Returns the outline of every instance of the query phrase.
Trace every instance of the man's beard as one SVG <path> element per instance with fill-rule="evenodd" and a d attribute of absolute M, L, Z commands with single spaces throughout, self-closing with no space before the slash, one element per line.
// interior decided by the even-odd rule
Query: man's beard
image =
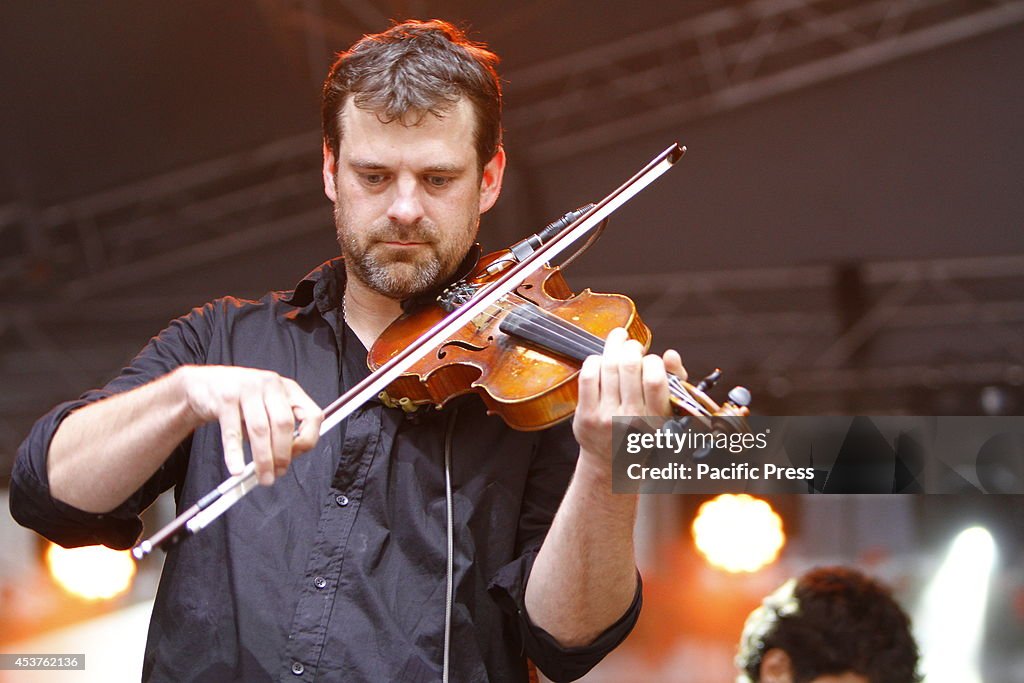
<path fill-rule="evenodd" d="M 478 216 L 471 217 L 472 225 L 465 225 L 458 235 L 452 235 L 445 241 L 436 225 L 424 220 L 410 226 L 386 221 L 363 230 L 351 227 L 336 204 L 334 213 L 338 242 L 349 273 L 377 292 L 393 299 L 402 300 L 440 285 L 456 271 L 472 241 L 471 237 L 466 244 L 460 244 L 460 236 L 474 234 Z M 420 242 L 424 245 L 407 249 L 390 247 L 383 244 L 388 241 Z"/>

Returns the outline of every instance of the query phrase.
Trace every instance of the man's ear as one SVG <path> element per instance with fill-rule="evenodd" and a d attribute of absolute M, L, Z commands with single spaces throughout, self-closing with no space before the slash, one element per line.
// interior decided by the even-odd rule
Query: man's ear
<path fill-rule="evenodd" d="M 324 187 L 324 191 L 327 197 L 334 203 L 337 201 L 336 178 L 337 166 L 335 156 L 333 152 L 328 146 L 326 142 L 323 143 L 323 163 L 322 170 Z"/>
<path fill-rule="evenodd" d="M 767 651 L 762 658 L 759 671 L 759 679 L 761 683 L 792 683 L 792 666 L 790 658 L 786 652 L 778 648 L 772 648 Z"/>
<path fill-rule="evenodd" d="M 479 210 L 481 214 L 490 209 L 496 202 L 501 190 L 506 161 L 506 157 L 503 147 L 499 146 L 491 160 L 484 166 L 481 181 L 481 188 L 479 206 Z"/>

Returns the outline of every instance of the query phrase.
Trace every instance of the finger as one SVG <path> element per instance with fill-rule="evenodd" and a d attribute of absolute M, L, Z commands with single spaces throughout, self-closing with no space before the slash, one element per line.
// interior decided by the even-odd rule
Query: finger
<path fill-rule="evenodd" d="M 602 358 L 600 378 L 600 405 L 602 410 L 609 413 L 617 410 L 621 404 L 619 373 L 619 363 L 622 347 L 627 338 L 627 331 L 622 328 L 615 328 L 609 334 L 606 340 Z"/>
<path fill-rule="evenodd" d="M 241 423 L 241 418 L 238 405 L 233 403 L 224 407 L 219 417 L 222 445 L 225 463 L 231 475 L 237 475 L 241 473 L 245 466 L 244 458 L 243 441 Z"/>
<path fill-rule="evenodd" d="M 671 414 L 671 408 L 669 402 L 669 390 L 665 363 L 661 357 L 652 354 L 643 357 L 643 398 L 645 410 L 643 415 L 662 416 Z"/>
<path fill-rule="evenodd" d="M 307 451 L 315 446 L 319 438 L 319 430 L 324 417 L 323 411 L 302 389 L 294 380 L 285 379 L 284 384 L 294 417 L 299 421 L 298 435 L 294 438 L 292 446 L 294 456 Z"/>
<path fill-rule="evenodd" d="M 630 339 L 623 343 L 620 353 L 619 372 L 619 388 L 621 399 L 620 413 L 624 415 L 644 415 L 643 362 L 643 347 L 638 341 Z"/>
<path fill-rule="evenodd" d="M 243 397 L 241 404 L 244 419 L 258 478 L 261 485 L 268 486 L 274 482 L 274 467 L 270 436 L 270 426 L 263 400 L 261 395 L 250 392 Z"/>
<path fill-rule="evenodd" d="M 577 405 L 577 413 L 589 415 L 594 413 L 599 409 L 601 366 L 601 356 L 591 355 L 585 359 L 578 376 L 579 395 Z"/>
<path fill-rule="evenodd" d="M 275 476 L 279 477 L 285 474 L 291 459 L 293 435 L 295 428 L 295 420 L 290 403 L 286 398 L 285 390 L 282 383 L 273 381 L 266 384 L 264 391 L 264 402 L 270 427 L 270 443 Z"/>
<path fill-rule="evenodd" d="M 663 357 L 666 371 L 682 380 L 688 379 L 688 374 L 682 363 L 680 355 L 675 349 L 670 349 L 665 352 Z"/>
<path fill-rule="evenodd" d="M 628 333 L 624 328 L 618 327 L 610 331 L 605 341 L 605 351 L 606 353 L 611 349 L 616 352 L 628 339 Z"/>

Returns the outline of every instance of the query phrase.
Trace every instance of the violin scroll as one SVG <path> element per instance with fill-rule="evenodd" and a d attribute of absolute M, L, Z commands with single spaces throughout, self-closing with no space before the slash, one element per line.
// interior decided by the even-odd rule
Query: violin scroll
<path fill-rule="evenodd" d="M 750 414 L 751 393 L 746 387 L 740 386 L 733 387 L 729 392 L 726 401 L 719 405 L 705 393 L 712 388 L 723 373 L 717 368 L 695 386 L 674 376 L 669 377 L 670 400 L 677 415 L 696 418 L 704 428 L 711 431 L 732 432 L 746 432 L 750 430 L 744 418 Z"/>

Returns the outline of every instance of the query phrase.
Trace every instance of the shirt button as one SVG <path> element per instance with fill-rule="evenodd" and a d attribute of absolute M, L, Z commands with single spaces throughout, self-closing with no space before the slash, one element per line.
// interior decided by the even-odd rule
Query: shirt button
<path fill-rule="evenodd" d="M 349 504 L 349 500 L 347 496 L 339 494 L 335 497 L 336 502 L 339 506 L 344 507 Z"/>
<path fill-rule="evenodd" d="M 304 665 L 300 662 L 293 662 L 292 667 L 291 665 L 291 670 L 294 675 L 298 676 L 302 675 L 304 671 Z"/>
<path fill-rule="evenodd" d="M 318 589 L 322 589 L 326 587 L 328 581 L 324 577 L 320 576 L 316 576 L 313 581 L 314 586 Z"/>

